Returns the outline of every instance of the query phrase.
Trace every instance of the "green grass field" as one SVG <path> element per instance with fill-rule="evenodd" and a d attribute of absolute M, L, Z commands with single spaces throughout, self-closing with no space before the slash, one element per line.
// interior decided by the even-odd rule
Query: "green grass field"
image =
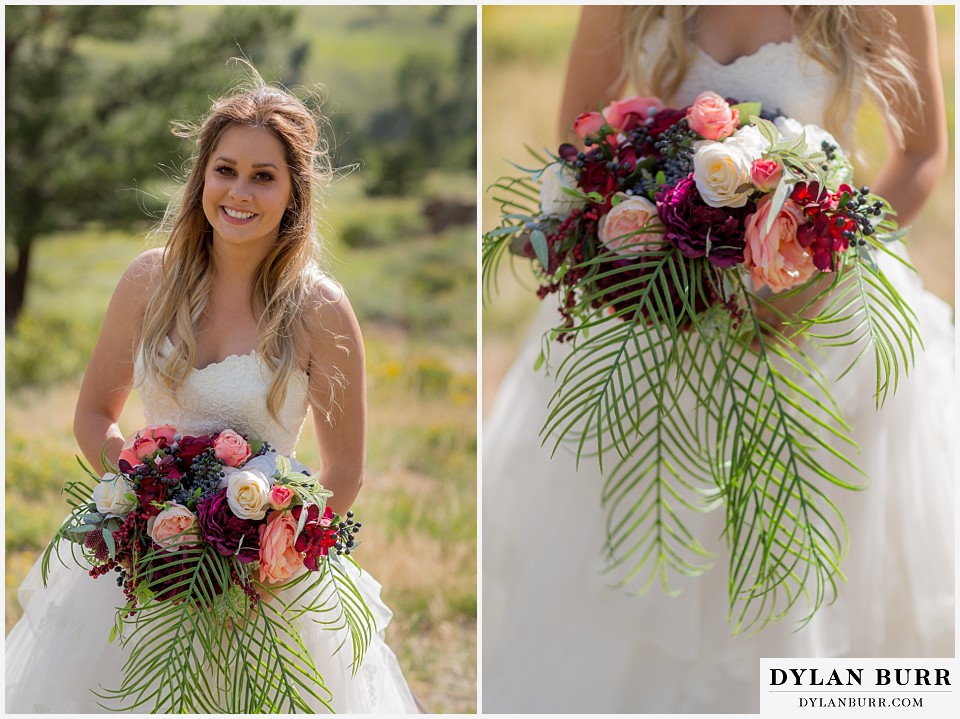
<path fill-rule="evenodd" d="M 369 416 L 367 478 L 355 508 L 364 523 L 364 545 L 357 559 L 383 584 L 383 597 L 396 614 L 387 636 L 415 693 L 431 712 L 467 713 L 476 711 L 476 359 L 475 228 L 452 228 L 437 236 L 425 234 L 418 198 L 370 200 L 362 196 L 359 177 L 349 177 L 334 185 L 324 214 L 329 270 L 342 281 L 359 315 L 367 347 Z M 64 481 L 79 477 L 71 426 L 79 382 L 115 283 L 130 260 L 148 245 L 145 235 L 90 230 L 46 237 L 37 246 L 26 310 L 16 336 L 6 338 L 6 629 L 21 616 L 15 589 L 64 516 L 66 505 L 58 492 Z M 383 233 L 382 243 L 351 248 L 343 239 L 347 227 L 365 225 Z M 471 176 L 430 178 L 427 184 L 472 197 L 474 184 Z M 316 467 L 317 452 L 309 419 L 298 446 L 298 458 Z M 133 396 L 124 413 L 122 428 L 130 432 L 143 424 L 140 402 Z"/>

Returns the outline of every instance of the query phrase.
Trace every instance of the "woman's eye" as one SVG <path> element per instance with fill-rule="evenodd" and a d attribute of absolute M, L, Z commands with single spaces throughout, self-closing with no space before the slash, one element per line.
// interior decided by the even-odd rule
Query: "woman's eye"
<path fill-rule="evenodd" d="M 272 181 L 274 178 L 272 174 L 267 172 L 261 172 L 256 174 L 256 179 L 262 181 Z"/>
<path fill-rule="evenodd" d="M 216 167 L 214 171 L 219 174 L 226 176 L 230 176 L 234 174 L 233 168 L 226 166 L 220 166 Z"/>

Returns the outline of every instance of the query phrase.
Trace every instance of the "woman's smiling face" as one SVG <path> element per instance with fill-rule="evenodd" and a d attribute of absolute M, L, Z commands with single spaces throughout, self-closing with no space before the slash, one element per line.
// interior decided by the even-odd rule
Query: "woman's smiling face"
<path fill-rule="evenodd" d="M 283 215 L 290 205 L 292 183 L 285 156 L 284 146 L 276 136 L 265 128 L 235 125 L 224 131 L 206 167 L 202 201 L 204 213 L 213 228 L 214 242 L 232 244 L 273 244 L 276 240 Z"/>

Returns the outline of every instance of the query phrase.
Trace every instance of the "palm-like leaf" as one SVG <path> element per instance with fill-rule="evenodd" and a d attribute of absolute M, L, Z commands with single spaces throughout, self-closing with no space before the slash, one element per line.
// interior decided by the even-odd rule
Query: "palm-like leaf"
<path fill-rule="evenodd" d="M 351 642 L 356 669 L 372 636 L 373 619 L 360 594 L 336 559 L 324 561 L 320 572 L 302 575 L 288 584 L 265 591 L 271 598 L 250 611 L 242 594 L 234 605 L 229 600 L 234 574 L 242 569 L 235 558 L 224 558 L 208 545 L 178 549 L 176 570 L 152 582 L 155 595 L 129 612 L 121 639 L 127 652 L 121 687 L 99 692 L 110 708 L 143 709 L 158 713 L 313 713 L 319 705 L 331 711 L 332 695 L 301 637 L 304 622 L 319 614 L 326 629 L 343 633 L 342 642 Z M 170 559 L 170 554 L 158 549 L 142 557 L 141 564 Z"/>
<path fill-rule="evenodd" d="M 572 310 L 574 326 L 562 328 L 572 346 L 554 368 L 558 384 L 542 434 L 555 448 L 569 444 L 578 458 L 595 455 L 601 466 L 613 461 L 604 482 L 603 500 L 608 512 L 605 549 L 609 570 L 619 576 L 618 584 L 646 592 L 658 578 L 669 593 L 677 575 L 693 577 L 708 567 L 708 552 L 686 524 L 692 513 L 725 507 L 724 539 L 729 552 L 730 622 L 735 633 L 758 628 L 785 615 L 804 600 L 804 622 L 835 592 L 847 532 L 830 490 L 860 488 L 843 477 L 860 472 L 847 455 L 856 448 L 840 409 L 836 405 L 813 350 L 863 344 L 850 366 L 870 347 L 876 359 L 878 404 L 912 362 L 916 329 L 911 312 L 881 272 L 864 255 L 848 255 L 831 282 L 810 304 L 825 304 L 815 319 L 783 318 L 803 331 L 795 342 L 761 319 L 754 309 L 771 305 L 749 289 L 737 273 L 715 271 L 703 260 L 685 260 L 674 248 L 652 247 L 636 254 L 629 269 L 642 275 L 643 283 L 626 276 L 622 260 L 605 253 L 562 270 L 583 272 L 587 278 Z M 515 215 L 484 240 L 485 275 L 494 276 L 510 227 L 520 233 L 536 219 Z M 734 302 L 744 315 L 741 322 L 719 310 L 702 311 L 719 298 Z M 617 295 L 616 309 L 596 310 L 610 295 Z"/>

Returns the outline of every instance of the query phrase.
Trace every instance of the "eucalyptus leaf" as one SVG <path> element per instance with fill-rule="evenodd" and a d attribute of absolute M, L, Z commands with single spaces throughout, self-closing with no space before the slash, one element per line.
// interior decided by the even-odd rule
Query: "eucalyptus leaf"
<path fill-rule="evenodd" d="M 535 230 L 530 233 L 531 244 L 538 260 L 545 271 L 549 272 L 549 252 L 544 233 L 539 230 Z"/>
<path fill-rule="evenodd" d="M 116 555 L 116 544 L 111 531 L 105 529 L 101 531 L 103 539 L 108 551 L 110 559 L 115 559 Z"/>

